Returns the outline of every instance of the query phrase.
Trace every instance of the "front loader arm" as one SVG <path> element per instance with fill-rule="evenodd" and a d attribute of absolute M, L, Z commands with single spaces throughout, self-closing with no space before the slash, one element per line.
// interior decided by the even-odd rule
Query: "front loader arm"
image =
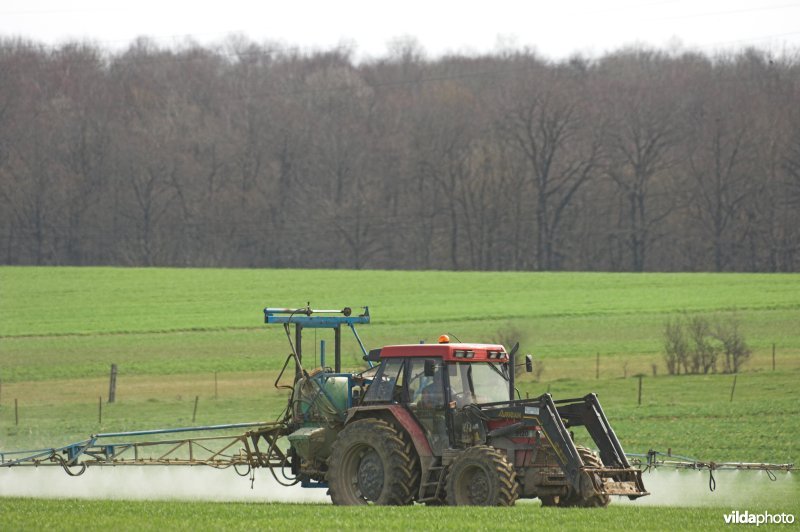
<path fill-rule="evenodd" d="M 556 406 L 558 417 L 565 429 L 584 425 L 600 453 L 601 468 L 591 468 L 584 464 L 582 470 L 593 485 L 595 490 L 606 494 L 627 495 L 631 500 L 649 493 L 644 488 L 640 470 L 631 466 L 627 459 L 621 444 L 604 413 L 596 394 L 592 393 L 581 398 L 561 400 L 554 402 L 547 395 L 547 399 Z M 578 487 L 575 478 L 568 473 L 568 478 L 574 487 Z M 577 482 L 582 480 L 579 475 Z"/>
<path fill-rule="evenodd" d="M 529 430 L 537 426 L 548 442 L 572 490 L 585 496 L 592 491 L 602 495 L 625 495 L 633 499 L 648 494 L 641 479 L 641 471 L 630 466 L 619 441 L 604 413 L 594 393 L 581 398 L 554 401 L 549 393 L 538 398 L 481 405 L 484 414 L 494 419 L 521 419 L 514 425 L 517 430 Z M 601 466 L 586 463 L 574 443 L 569 428 L 584 425 L 600 452 Z M 511 430 L 510 426 L 487 433 L 489 437 L 496 436 Z"/>
<path fill-rule="evenodd" d="M 491 419 L 522 419 L 519 423 L 490 432 L 488 437 L 499 436 L 514 428 L 516 430 L 526 430 L 535 429 L 540 430 L 549 443 L 566 478 L 576 491 L 580 490 L 581 476 L 581 470 L 585 465 L 582 460 L 568 430 L 563 421 L 560 413 L 550 394 L 545 394 L 537 398 L 521 400 L 510 402 L 486 404 L 480 406 Z"/>
<path fill-rule="evenodd" d="M 538 399 L 539 405 L 538 420 L 545 436 L 551 445 L 559 463 L 562 468 L 569 483 L 577 489 L 580 481 L 580 471 L 584 464 L 570 435 L 550 394 L 545 394 Z M 526 407 L 527 411 L 532 407 Z"/>
<path fill-rule="evenodd" d="M 565 422 L 565 427 L 585 426 L 588 432 L 597 446 L 602 461 L 606 466 L 629 469 L 630 465 L 622 448 L 621 444 L 603 411 L 596 394 L 592 393 L 580 399 L 571 399 L 555 401 L 554 404 L 564 406 L 557 406 L 558 414 Z"/>

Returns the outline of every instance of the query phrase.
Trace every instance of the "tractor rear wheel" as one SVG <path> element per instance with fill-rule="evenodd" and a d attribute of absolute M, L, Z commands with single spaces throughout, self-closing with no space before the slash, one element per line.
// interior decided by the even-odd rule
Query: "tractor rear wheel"
<path fill-rule="evenodd" d="M 610 502 L 610 496 L 596 493 L 589 478 L 583 478 L 581 483 L 582 489 L 581 493 L 572 492 L 566 496 L 559 497 L 556 504 L 561 507 L 606 507 Z M 576 445 L 578 452 L 585 465 L 591 467 L 602 468 L 603 464 L 598 455 L 588 448 L 580 445 Z"/>
<path fill-rule="evenodd" d="M 452 463 L 447 474 L 446 492 L 448 504 L 454 506 L 468 505 L 487 506 L 513 506 L 519 495 L 519 487 L 514 469 L 503 453 L 492 447 L 483 445 L 479 445 L 468 449 Z"/>
<path fill-rule="evenodd" d="M 331 500 L 335 505 L 362 505 L 366 504 L 387 505 L 406 505 L 412 502 L 417 492 L 419 480 L 419 468 L 416 454 L 411 443 L 404 434 L 385 421 L 377 419 L 365 419 L 351 423 L 342 430 L 333 444 L 327 475 Z"/>

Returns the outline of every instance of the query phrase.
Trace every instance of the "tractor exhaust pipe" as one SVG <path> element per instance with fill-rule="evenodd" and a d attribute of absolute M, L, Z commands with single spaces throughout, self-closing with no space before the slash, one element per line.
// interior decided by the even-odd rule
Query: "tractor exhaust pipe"
<path fill-rule="evenodd" d="M 509 354 L 509 397 L 511 401 L 515 401 L 516 397 L 515 379 L 516 369 L 515 357 L 517 352 L 519 348 L 519 342 L 517 342 L 512 348 Z"/>

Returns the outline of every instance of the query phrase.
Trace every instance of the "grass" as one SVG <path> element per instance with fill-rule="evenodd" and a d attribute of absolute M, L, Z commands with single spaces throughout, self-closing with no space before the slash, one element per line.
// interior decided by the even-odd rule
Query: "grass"
<path fill-rule="evenodd" d="M 3 527 L 10 530 L 108 530 L 251 530 L 255 527 L 261 530 L 304 530 L 314 526 L 328 529 L 355 530 L 367 526 L 371 529 L 385 530 L 522 530 L 530 528 L 560 530 L 626 529 L 630 530 L 701 529 L 717 528 L 724 526 L 723 515 L 731 511 L 725 508 L 703 508 L 611 507 L 601 510 L 540 508 L 538 504 L 520 504 L 513 508 L 383 507 L 353 507 L 347 508 L 317 505 L 135 501 L 105 501 L 9 499 L 4 501 Z"/>
<path fill-rule="evenodd" d="M 800 454 L 800 275 L 682 274 L 371 272 L 292 270 L 187 270 L 95 268 L 1 268 L 0 278 L 0 450 L 65 444 L 99 432 L 191 425 L 195 397 L 200 397 L 196 425 L 274 419 L 286 404 L 285 394 L 271 388 L 289 349 L 282 328 L 263 325 L 262 307 L 300 305 L 310 300 L 315 308 L 369 304 L 374 324 L 358 329 L 367 347 L 434 339 L 445 331 L 471 342 L 495 339 L 515 327 L 523 333 L 523 349 L 545 363 L 540 383 L 525 375 L 518 384 L 523 394 L 537 395 L 549 390 L 558 399 L 596 392 L 627 452 L 644 452 L 651 448 L 708 460 L 799 462 Z M 538 526 L 578 529 L 605 527 L 646 529 L 711 527 L 721 525 L 723 509 L 614 507 L 598 512 L 552 510 L 521 504 L 512 510 L 434 509 L 338 509 L 321 506 L 147 502 L 34 500 L 5 498 L 3 502 L 4 529 L 136 528 L 205 529 L 248 527 L 297 529 L 312 523 L 349 528 L 375 522 L 380 529 L 449 528 L 490 529 Z M 730 375 L 665 377 L 661 353 L 663 321 L 681 311 L 735 315 L 755 354 L 738 377 L 733 402 Z M 117 404 L 103 404 L 103 422 L 98 422 L 98 397 L 106 398 L 109 364 L 119 364 Z M 765 492 L 783 504 L 797 500 L 796 480 Z M 345 367 L 361 367 L 359 353 L 352 342 L 345 348 Z M 306 336 L 306 359 L 313 358 L 318 338 Z M 644 374 L 642 405 L 637 405 L 637 374 Z M 18 399 L 20 423 L 14 424 L 13 398 Z M 771 371 L 773 342 L 776 346 L 777 371 Z M 596 354 L 600 354 L 599 380 L 595 378 Z"/>
<path fill-rule="evenodd" d="M 310 299 L 316 308 L 339 308 L 343 304 L 372 305 L 381 324 L 451 323 L 483 316 L 496 321 L 531 318 L 660 314 L 683 310 L 709 312 L 723 310 L 797 312 L 800 308 L 796 290 L 800 275 L 752 274 L 644 274 L 429 272 L 309 270 L 122 269 L 110 268 L 28 268 L 4 267 L 0 269 L 0 299 L 6 302 L 0 310 L 1 336 L 100 334 L 184 330 L 193 331 L 259 327 L 259 310 L 265 306 L 302 305 Z"/>
<path fill-rule="evenodd" d="M 287 270 L 196 270 L 92 268 L 4 268 L 0 268 L 0 379 L 9 382 L 104 376 L 112 362 L 128 375 L 155 375 L 279 369 L 288 348 L 281 328 L 263 326 L 262 307 L 300 305 L 310 300 L 315 308 L 370 304 L 374 324 L 360 331 L 368 346 L 431 340 L 448 331 L 465 340 L 496 339 L 499 330 L 513 326 L 524 332 L 524 349 L 539 354 L 553 370 L 550 378 L 560 374 L 560 361 L 584 377 L 593 373 L 592 363 L 575 363 L 598 352 L 608 359 L 623 357 L 649 372 L 652 362 L 659 362 L 664 319 L 676 313 L 690 310 L 709 314 L 735 311 L 762 367 L 775 342 L 781 367 L 800 366 L 800 331 L 796 325 L 800 316 L 800 275 L 697 274 L 510 273 Z M 361 365 L 355 350 L 350 349 L 344 363 L 354 367 Z"/>

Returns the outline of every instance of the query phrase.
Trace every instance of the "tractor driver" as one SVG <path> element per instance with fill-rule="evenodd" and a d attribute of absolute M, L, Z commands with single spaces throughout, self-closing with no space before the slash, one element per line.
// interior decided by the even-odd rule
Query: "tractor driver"
<path fill-rule="evenodd" d="M 437 366 L 433 377 L 427 377 L 431 381 L 420 390 L 420 398 L 418 403 L 421 408 L 438 409 L 445 407 L 444 387 L 442 377 L 444 370 L 442 366 Z M 469 392 L 463 393 L 458 393 L 453 384 L 453 379 L 458 379 L 457 371 L 457 366 L 449 366 L 450 370 L 450 400 L 455 401 L 459 409 L 469 403 L 475 402 L 469 399 L 473 395 Z"/>
<path fill-rule="evenodd" d="M 422 389 L 419 402 L 418 404 L 420 408 L 429 408 L 427 409 L 442 408 L 444 405 L 444 392 L 442 375 L 443 373 L 441 367 L 437 366 L 436 370 L 429 383 Z"/>
<path fill-rule="evenodd" d="M 444 374 L 445 369 L 440 362 L 436 368 L 433 376 L 423 376 L 419 379 L 424 383 L 419 392 L 417 403 L 412 407 L 424 429 L 429 442 L 435 452 L 440 453 L 448 444 L 447 428 L 445 419 Z"/>

